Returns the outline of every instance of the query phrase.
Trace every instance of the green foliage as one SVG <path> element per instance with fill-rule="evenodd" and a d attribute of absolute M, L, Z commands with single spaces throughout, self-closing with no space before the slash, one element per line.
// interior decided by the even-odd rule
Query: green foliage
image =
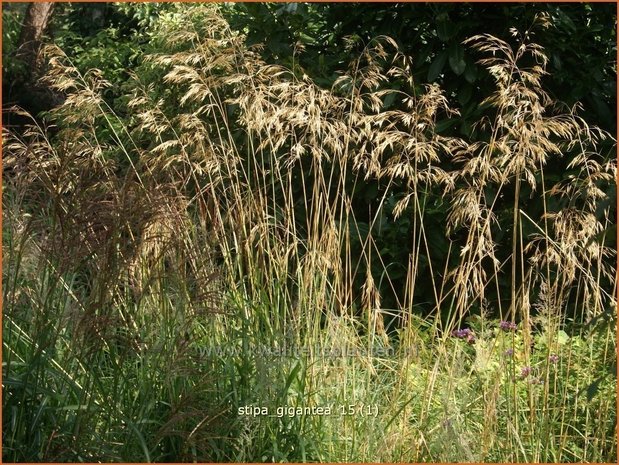
<path fill-rule="evenodd" d="M 404 52 L 414 55 L 413 67 L 416 80 L 419 84 L 439 80 L 444 87 L 449 98 L 487 92 L 492 85 L 488 75 L 482 72 L 462 43 L 466 38 L 483 32 L 507 38 L 510 28 L 527 29 L 536 14 L 546 11 L 550 16 L 554 27 L 535 33 L 535 39 L 546 47 L 550 59 L 547 86 L 551 95 L 572 106 L 576 101 L 584 102 L 587 113 L 592 115 L 592 122 L 611 132 L 615 127 L 615 117 L 610 109 L 615 108 L 616 94 L 613 83 L 616 78 L 613 63 L 616 52 L 616 12 L 613 5 L 541 5 L 402 4 L 386 5 L 361 3 L 353 7 L 336 4 L 292 4 L 283 6 L 272 4 L 231 4 L 227 13 L 232 25 L 247 32 L 250 43 L 263 43 L 266 47 L 264 57 L 281 62 L 292 54 L 292 46 L 297 41 L 305 45 L 305 55 L 296 60 L 319 83 L 333 82 L 336 70 L 348 60 L 347 51 L 342 45 L 344 37 L 356 35 L 363 44 L 380 35 L 395 37 Z M 461 131 L 477 118 L 476 102 L 459 97 L 462 108 Z M 575 40 L 565 41 L 568 36 Z"/>
<path fill-rule="evenodd" d="M 2 31 L 3 35 L 2 40 L 3 82 L 3 87 L 14 80 L 21 80 L 26 75 L 27 71 L 22 61 L 15 58 L 21 29 L 21 20 L 25 12 L 25 4 L 14 4 L 9 7 L 3 4 L 2 11 Z"/>
<path fill-rule="evenodd" d="M 146 29 L 153 20 L 155 4 L 136 4 L 114 7 L 110 3 L 93 6 L 85 4 L 75 4 L 66 6 L 53 17 L 53 25 L 54 43 L 65 51 L 75 67 L 83 73 L 91 69 L 100 69 L 103 77 L 111 83 L 106 96 L 111 101 L 122 93 L 123 83 L 130 77 L 126 72 L 138 63 L 143 53 L 148 37 Z"/>

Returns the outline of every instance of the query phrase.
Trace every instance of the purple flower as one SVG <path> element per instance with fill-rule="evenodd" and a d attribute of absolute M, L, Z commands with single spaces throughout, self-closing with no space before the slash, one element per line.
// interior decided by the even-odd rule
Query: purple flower
<path fill-rule="evenodd" d="M 523 379 L 527 378 L 529 374 L 530 374 L 532 370 L 530 366 L 526 366 L 522 368 L 520 373 L 520 377 Z"/>
<path fill-rule="evenodd" d="M 499 325 L 500 329 L 506 332 L 515 331 L 516 331 L 517 327 L 515 323 L 503 320 L 501 320 Z"/>
<path fill-rule="evenodd" d="M 559 360 L 559 356 L 555 354 L 551 354 L 549 357 L 549 361 L 554 364 L 556 364 Z"/>
<path fill-rule="evenodd" d="M 514 353 L 514 350 L 510 348 L 510 349 L 505 350 L 504 355 L 508 357 L 512 357 Z"/>
<path fill-rule="evenodd" d="M 466 341 L 470 344 L 474 343 L 476 339 L 475 335 L 472 330 L 468 328 L 464 328 L 464 329 L 453 330 L 451 333 L 452 336 L 455 337 L 459 339 L 466 339 Z"/>
<path fill-rule="evenodd" d="M 463 329 L 453 330 L 451 334 L 453 336 L 460 339 L 465 338 L 472 334 L 472 332 L 469 328 L 465 328 Z"/>

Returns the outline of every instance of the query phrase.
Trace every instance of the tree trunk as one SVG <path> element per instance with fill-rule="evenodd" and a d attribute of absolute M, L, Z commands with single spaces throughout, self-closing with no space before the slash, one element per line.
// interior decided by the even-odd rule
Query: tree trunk
<path fill-rule="evenodd" d="M 42 111 L 47 111 L 62 102 L 62 96 L 40 81 L 46 70 L 45 64 L 41 51 L 44 35 L 49 27 L 51 18 L 55 8 L 55 2 L 30 2 L 26 9 L 18 42 L 13 57 L 25 64 L 25 73 L 20 73 L 11 77 L 10 83 L 3 82 L 4 103 L 8 105 L 17 105 L 34 115 L 38 115 Z M 9 113 L 5 122 L 19 124 L 19 117 L 14 117 Z"/>
<path fill-rule="evenodd" d="M 25 62 L 29 68 L 36 75 L 40 67 L 39 53 L 41 44 L 42 37 L 47 28 L 55 6 L 53 2 L 33 2 L 28 5 L 20 35 L 17 48 L 17 57 Z"/>

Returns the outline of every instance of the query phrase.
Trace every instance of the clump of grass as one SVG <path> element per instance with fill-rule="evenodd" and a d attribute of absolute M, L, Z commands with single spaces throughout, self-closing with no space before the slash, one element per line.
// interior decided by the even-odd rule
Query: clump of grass
<path fill-rule="evenodd" d="M 542 48 L 517 35 L 518 47 L 486 34 L 468 40 L 496 80 L 497 92 L 486 100 L 494 118 L 478 122 L 483 139 L 471 141 L 439 134 L 436 119 L 457 114 L 436 84 L 418 92 L 406 58 L 389 37 L 372 40 L 331 89 L 322 89 L 296 70 L 267 64 L 231 30 L 214 5 L 192 5 L 163 15 L 152 39 L 156 49 L 134 77 L 129 117 L 118 117 L 100 94 L 107 84 L 96 71 L 82 76 L 59 50 L 51 49 L 49 82 L 68 97 L 52 114 L 56 134 L 34 125 L 23 134 L 5 134 L 4 287 L 3 443 L 5 460 L 278 461 L 610 461 L 616 459 L 614 377 L 608 370 L 616 360 L 613 327 L 616 252 L 599 236 L 613 222 L 603 189 L 615 179 L 615 165 L 597 152 L 600 141 L 611 137 L 555 103 L 542 89 L 546 58 Z M 393 218 L 410 216 L 411 229 L 405 291 L 396 309 L 384 309 L 374 265 L 379 264 L 387 287 L 396 287 L 372 230 L 387 213 Z M 452 242 L 444 270 L 435 270 L 426 223 L 429 197 L 451 203 L 443 232 Z M 370 232 L 364 232 L 353 206 L 362 184 L 371 178 L 385 185 L 379 209 L 370 216 Z M 331 406 L 330 415 L 238 416 L 238 408 L 249 405 L 269 408 Z M 558 157 L 568 157 L 575 176 L 553 187 L 545 185 L 544 166 Z M 415 290 L 420 279 L 432 279 L 433 312 L 425 318 L 415 313 Z M 498 219 L 502 195 L 508 191 L 512 200 L 510 220 Z M 535 213 L 526 208 L 524 194 L 540 196 L 544 211 Z M 383 86 L 392 77 L 409 86 L 396 92 Z M 391 94 L 402 105 L 386 110 L 382 99 Z M 426 256 L 433 276 L 421 276 L 420 259 Z M 494 239 L 501 226 L 510 228 L 509 242 Z M 487 289 L 497 289 L 499 308 L 492 308 Z M 569 321 L 570 308 L 579 308 L 580 321 Z M 398 322 L 397 330 L 389 330 L 385 315 Z M 388 200 L 404 189 L 389 213 Z M 355 356 L 333 356 L 340 350 L 354 351 Z"/>

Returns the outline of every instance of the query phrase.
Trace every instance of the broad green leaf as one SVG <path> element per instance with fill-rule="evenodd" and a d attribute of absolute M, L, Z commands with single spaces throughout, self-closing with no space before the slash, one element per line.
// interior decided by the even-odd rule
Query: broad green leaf
<path fill-rule="evenodd" d="M 394 93 L 390 93 L 386 95 L 384 102 L 384 108 L 386 109 L 390 108 L 395 100 L 396 94 Z"/>
<path fill-rule="evenodd" d="M 450 66 L 456 75 L 461 75 L 465 71 L 466 67 L 466 62 L 464 56 L 464 49 L 460 45 L 456 44 L 450 48 L 449 58 L 449 62 Z"/>
<path fill-rule="evenodd" d="M 436 80 L 441 73 L 447 60 L 447 51 L 442 51 L 444 52 L 439 53 L 434 60 L 430 66 L 428 72 L 428 81 L 433 82 Z"/>
<path fill-rule="evenodd" d="M 561 330 L 557 333 L 557 340 L 558 344 L 563 345 L 565 345 L 570 339 L 570 338 L 565 331 Z"/>
<path fill-rule="evenodd" d="M 449 24 L 445 21 L 440 21 L 437 25 L 436 32 L 437 30 L 437 35 L 440 40 L 444 42 L 448 41 L 451 36 L 451 29 Z"/>
<path fill-rule="evenodd" d="M 595 380 L 587 387 L 586 392 L 586 396 L 588 401 L 591 401 L 596 394 L 597 394 L 599 390 L 599 386 L 603 378 L 599 378 Z"/>
<path fill-rule="evenodd" d="M 464 83 L 460 88 L 459 92 L 458 93 L 458 99 L 461 105 L 466 105 L 470 100 L 472 95 L 473 87 L 472 85 L 468 83 Z"/>
<path fill-rule="evenodd" d="M 464 72 L 464 77 L 468 83 L 473 84 L 477 79 L 477 68 L 475 64 L 471 62 L 467 63 L 466 68 Z"/>
<path fill-rule="evenodd" d="M 437 132 L 439 133 L 456 125 L 458 121 L 457 119 L 453 118 L 447 118 L 437 122 L 435 127 Z"/>

